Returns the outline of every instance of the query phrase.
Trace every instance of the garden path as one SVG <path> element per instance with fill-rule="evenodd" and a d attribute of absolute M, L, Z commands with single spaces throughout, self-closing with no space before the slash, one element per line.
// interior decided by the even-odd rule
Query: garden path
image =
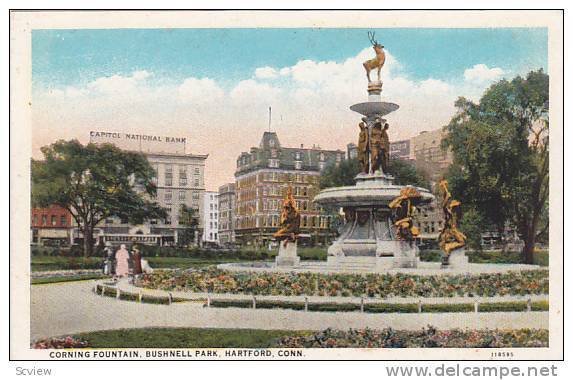
<path fill-rule="evenodd" d="M 32 285 L 31 290 L 31 339 L 92 331 L 128 328 L 163 327 L 234 328 L 274 329 L 297 330 L 320 330 L 328 327 L 342 329 L 371 327 L 369 328 L 420 329 L 429 325 L 442 329 L 451 328 L 548 328 L 549 312 L 449 313 L 397 314 L 387 314 L 312 312 L 270 309 L 204 308 L 201 303 L 175 303 L 171 305 L 144 304 L 96 295 L 93 291 L 94 281 L 82 281 L 44 285 Z"/>

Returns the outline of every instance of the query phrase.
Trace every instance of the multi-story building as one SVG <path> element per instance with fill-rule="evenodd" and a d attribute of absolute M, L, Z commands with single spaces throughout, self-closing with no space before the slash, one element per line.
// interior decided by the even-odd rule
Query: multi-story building
<path fill-rule="evenodd" d="M 227 184 L 220 186 L 218 190 L 219 214 L 219 226 L 218 235 L 220 244 L 224 245 L 233 244 L 235 240 L 235 183 L 227 183 Z"/>
<path fill-rule="evenodd" d="M 399 140 L 401 141 L 390 142 L 390 157 L 394 159 L 411 160 L 410 153 L 410 140 Z M 358 146 L 354 143 L 348 143 L 347 146 L 347 159 L 354 159 L 358 157 Z"/>
<path fill-rule="evenodd" d="M 218 233 L 218 209 L 219 205 L 218 198 L 218 192 L 212 191 L 206 191 L 203 196 L 203 230 L 202 243 L 213 243 L 218 244 L 219 240 Z"/>
<path fill-rule="evenodd" d="M 320 171 L 328 165 L 338 163 L 344 159 L 344 150 L 323 150 L 318 147 L 308 148 L 294 148 L 282 147 L 275 132 L 265 132 L 258 147 L 252 147 L 249 152 L 244 152 L 237 158 L 236 183 L 235 232 L 236 240 L 244 244 L 264 244 L 273 239 L 271 235 L 279 229 L 281 206 L 288 187 L 292 187 L 294 197 L 301 215 L 301 236 L 307 235 L 314 242 L 325 242 L 334 235 L 330 225 L 331 217 L 311 202 L 318 191 Z"/>
<path fill-rule="evenodd" d="M 441 143 L 447 132 L 441 129 L 430 131 L 424 131 L 410 139 L 410 156 L 415 162 L 418 169 L 424 172 L 430 177 L 433 182 L 438 182 L 445 173 L 447 169 L 453 162 L 453 155 L 451 150 L 446 150 L 442 148 Z"/>
<path fill-rule="evenodd" d="M 390 152 L 389 152 L 391 159 L 411 160 L 410 153 L 410 140 L 401 140 L 395 141 L 390 143 Z"/>
<path fill-rule="evenodd" d="M 69 245 L 73 243 L 73 235 L 72 214 L 67 210 L 57 205 L 53 205 L 45 208 L 32 208 L 31 213 L 31 240 L 32 244 L 45 245 Z"/>
<path fill-rule="evenodd" d="M 347 144 L 347 156 L 346 154 L 347 159 L 356 159 L 358 156 L 358 148 L 356 144 L 354 143 L 351 143 Z"/>
<path fill-rule="evenodd" d="M 154 180 L 157 187 L 155 201 L 169 212 L 165 219 L 152 219 L 139 226 L 130 225 L 127 220 L 122 220 L 118 218 L 109 218 L 103 221 L 95 232 L 103 241 L 127 242 L 133 239 L 160 244 L 176 244 L 178 240 L 178 233 L 185 227 L 179 224 L 180 206 L 185 205 L 193 210 L 198 219 L 198 225 L 202 227 L 204 217 L 203 202 L 205 187 L 204 171 L 207 155 L 191 154 L 185 153 L 185 138 L 179 138 L 160 136 L 135 135 L 131 134 L 102 132 L 90 132 L 90 141 L 94 143 L 111 143 L 123 149 L 141 152 L 145 155 L 156 174 Z M 199 235 L 195 240 L 198 244 Z"/>

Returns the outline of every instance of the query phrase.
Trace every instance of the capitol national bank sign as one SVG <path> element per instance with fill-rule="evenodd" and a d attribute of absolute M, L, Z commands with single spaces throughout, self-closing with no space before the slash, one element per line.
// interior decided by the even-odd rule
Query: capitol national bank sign
<path fill-rule="evenodd" d="M 117 132 L 99 131 L 90 131 L 90 143 L 110 143 L 122 149 L 145 152 L 158 153 L 185 154 L 186 137 L 173 137 L 161 135 L 155 135 Z"/>

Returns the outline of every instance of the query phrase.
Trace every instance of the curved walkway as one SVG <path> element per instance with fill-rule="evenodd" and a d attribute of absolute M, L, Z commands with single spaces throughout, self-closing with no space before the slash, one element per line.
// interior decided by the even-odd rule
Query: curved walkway
<path fill-rule="evenodd" d="M 94 281 L 78 282 L 31 286 L 31 339 L 92 331 L 128 328 L 161 327 L 238 328 L 301 330 L 321 330 L 329 327 L 340 329 L 371 327 L 379 329 L 387 327 L 410 330 L 419 329 L 431 325 L 439 329 L 458 328 L 482 329 L 487 328 L 548 328 L 548 312 L 449 313 L 395 314 L 376 314 L 344 312 L 336 313 L 311 312 L 272 309 L 204 308 L 202 303 L 175 303 L 171 305 L 143 304 L 96 295 L 93 291 Z"/>

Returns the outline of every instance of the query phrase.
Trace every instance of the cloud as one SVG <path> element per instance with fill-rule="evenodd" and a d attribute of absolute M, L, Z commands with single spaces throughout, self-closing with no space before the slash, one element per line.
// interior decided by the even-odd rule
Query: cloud
<path fill-rule="evenodd" d="M 106 94 L 123 93 L 133 91 L 147 79 L 151 74 L 144 70 L 142 71 L 134 71 L 131 76 L 114 75 L 107 77 L 101 77 L 87 84 L 87 89 Z"/>
<path fill-rule="evenodd" d="M 275 69 L 271 67 L 267 66 L 255 69 L 255 77 L 259 79 L 271 79 L 276 78 L 279 74 L 279 72 Z"/>
<path fill-rule="evenodd" d="M 195 78 L 186 78 L 178 88 L 179 99 L 184 102 L 188 102 L 198 104 L 211 104 L 221 100 L 224 96 L 224 92 L 215 81 L 209 78 L 203 78 L 199 79 Z"/>
<path fill-rule="evenodd" d="M 494 81 L 498 79 L 505 73 L 502 69 L 497 67 L 491 68 L 484 64 L 476 64 L 471 68 L 464 70 L 464 77 L 466 81 L 480 84 L 484 83 L 488 83 Z"/>

